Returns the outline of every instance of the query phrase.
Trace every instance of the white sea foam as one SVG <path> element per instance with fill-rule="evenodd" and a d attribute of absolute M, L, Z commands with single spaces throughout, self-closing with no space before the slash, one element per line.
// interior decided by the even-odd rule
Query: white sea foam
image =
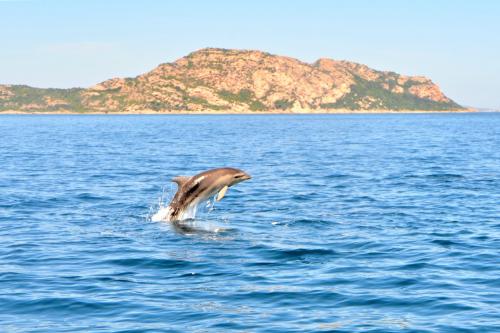
<path fill-rule="evenodd" d="M 151 216 L 151 221 L 155 222 L 168 221 L 168 217 L 170 214 L 170 207 L 159 207 L 158 211 Z"/>
<path fill-rule="evenodd" d="M 173 189 L 172 185 L 168 190 L 165 186 L 162 189 L 162 193 L 158 200 L 156 204 L 150 207 L 149 219 L 154 222 L 168 221 L 167 219 L 170 213 L 170 209 L 168 206 L 168 202 L 170 201 L 173 194 Z"/>
<path fill-rule="evenodd" d="M 149 216 L 151 221 L 155 222 L 159 222 L 164 221 L 169 222 L 168 218 L 171 212 L 171 208 L 167 205 L 169 201 L 172 196 L 170 192 L 163 188 L 161 197 L 160 195 L 157 205 L 151 207 Z M 199 208 L 203 203 L 207 203 L 204 208 L 209 212 L 213 211 L 216 200 L 215 201 L 215 197 L 211 200 L 197 200 L 195 201 L 187 207 L 180 217 L 179 220 L 195 219 Z"/>

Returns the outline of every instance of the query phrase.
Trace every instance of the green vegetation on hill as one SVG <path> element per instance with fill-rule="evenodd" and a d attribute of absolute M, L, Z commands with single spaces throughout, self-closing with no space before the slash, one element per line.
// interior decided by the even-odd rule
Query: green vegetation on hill
<path fill-rule="evenodd" d="M 285 109 L 290 109 L 293 105 L 294 102 L 286 99 L 282 99 L 275 101 L 274 105 L 276 109 L 287 110 Z"/>
<path fill-rule="evenodd" d="M 30 109 L 30 105 L 46 105 L 42 111 L 73 110 L 71 111 L 81 112 L 86 111 L 81 102 L 81 93 L 84 89 L 78 88 L 65 89 L 43 88 L 35 88 L 24 85 L 13 85 L 8 88 L 12 93 L 11 97 L 4 99 L 0 99 L 0 111 L 20 109 L 26 109 L 32 111 L 37 109 L 34 107 Z M 48 103 L 47 100 L 53 100 L 53 103 Z"/>
<path fill-rule="evenodd" d="M 256 97 L 252 91 L 248 89 L 242 89 L 237 93 L 233 93 L 227 90 L 223 90 L 218 92 L 219 97 L 231 103 L 236 103 L 247 104 L 252 111 L 258 111 L 265 110 L 266 106 L 260 101 Z"/>
<path fill-rule="evenodd" d="M 381 81 L 368 81 L 356 76 L 355 79 L 355 84 L 351 86 L 351 91 L 335 103 L 322 104 L 321 108 L 342 108 L 354 110 L 358 109 L 362 106 L 366 109 L 412 110 L 441 110 L 458 109 L 462 107 L 453 102 L 446 103 L 433 101 L 428 99 L 420 98 L 407 92 L 413 84 L 409 81 L 404 85 L 405 91 L 402 93 L 395 93 L 383 88 Z M 387 83 L 391 85 L 392 80 Z"/>
<path fill-rule="evenodd" d="M 233 93 L 229 91 L 225 90 L 223 90 L 218 93 L 220 97 L 229 102 L 236 103 L 243 103 L 247 104 L 251 102 L 253 100 L 254 96 L 252 91 L 248 89 L 242 89 L 237 93 Z"/>

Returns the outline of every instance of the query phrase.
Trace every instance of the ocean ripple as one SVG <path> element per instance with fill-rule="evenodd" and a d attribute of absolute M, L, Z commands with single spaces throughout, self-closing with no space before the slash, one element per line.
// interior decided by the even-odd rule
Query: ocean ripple
<path fill-rule="evenodd" d="M 0 173 L 0 332 L 324 332 L 498 332 L 500 300 L 500 223 L 500 114 L 467 114 L 306 115 L 100 116 L 0 116 Z M 200 211 L 196 219 L 179 224 L 154 222 L 149 218 L 174 195 L 175 187 L 169 180 L 175 175 L 187 175 L 222 165 L 241 167 L 254 177 L 230 189 L 223 201 Z"/>

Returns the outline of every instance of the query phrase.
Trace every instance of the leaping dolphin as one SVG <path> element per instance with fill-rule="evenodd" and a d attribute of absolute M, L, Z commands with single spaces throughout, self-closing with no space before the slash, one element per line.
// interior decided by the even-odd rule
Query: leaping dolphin
<path fill-rule="evenodd" d="M 184 219 L 184 214 L 196 209 L 199 203 L 207 200 L 217 194 L 216 200 L 219 201 L 225 196 L 228 188 L 243 181 L 251 179 L 251 176 L 241 170 L 234 168 L 218 168 L 202 172 L 192 177 L 184 176 L 177 176 L 172 179 L 178 186 L 178 190 L 169 205 L 168 210 L 167 220 L 171 222 L 178 221 Z"/>

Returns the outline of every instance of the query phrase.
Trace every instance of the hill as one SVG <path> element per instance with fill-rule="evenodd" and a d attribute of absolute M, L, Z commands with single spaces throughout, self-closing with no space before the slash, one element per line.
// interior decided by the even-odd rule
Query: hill
<path fill-rule="evenodd" d="M 86 89 L 79 88 L 65 89 L 43 89 L 20 85 L 0 85 L 0 111 L 68 111 L 75 112 L 220 111 L 247 112 L 270 111 L 310 112 L 343 110 L 461 110 L 465 109 L 444 95 L 436 84 L 426 77 L 401 75 L 393 72 L 375 70 L 364 65 L 351 62 L 328 59 L 319 59 L 314 64 L 305 63 L 293 58 L 274 55 L 260 51 L 205 48 L 192 53 L 172 63 L 161 64 L 151 71 L 133 78 L 113 78 Z"/>

